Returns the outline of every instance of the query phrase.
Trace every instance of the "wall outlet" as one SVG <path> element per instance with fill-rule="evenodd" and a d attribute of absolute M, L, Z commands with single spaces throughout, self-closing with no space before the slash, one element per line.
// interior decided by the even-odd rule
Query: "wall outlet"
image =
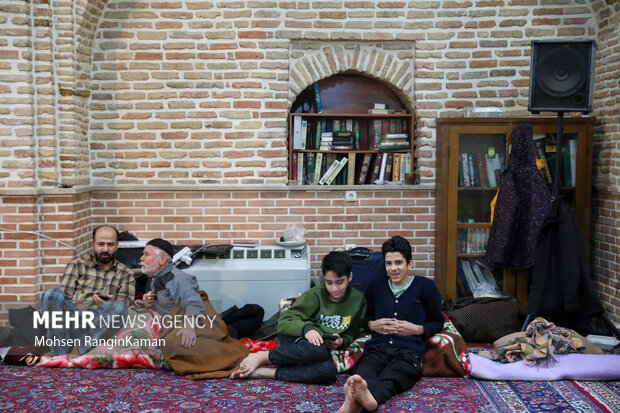
<path fill-rule="evenodd" d="M 348 202 L 353 202 L 357 201 L 357 195 L 356 191 L 346 191 L 345 194 L 345 201 Z"/>

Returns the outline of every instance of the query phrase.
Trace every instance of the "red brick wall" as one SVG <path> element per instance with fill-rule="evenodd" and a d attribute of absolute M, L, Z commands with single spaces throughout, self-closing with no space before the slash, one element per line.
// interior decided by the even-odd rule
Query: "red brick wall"
<path fill-rule="evenodd" d="M 289 223 L 301 223 L 307 231 L 306 238 L 312 250 L 313 275 L 318 275 L 321 257 L 328 251 L 348 245 L 364 246 L 377 250 L 390 235 L 401 234 L 412 242 L 416 274 L 432 276 L 434 264 L 434 228 L 435 222 L 434 191 L 408 189 L 403 191 L 369 190 L 357 191 L 358 201 L 344 202 L 344 191 L 257 190 L 229 191 L 202 191 L 176 193 L 169 191 L 98 192 L 93 195 L 92 216 L 94 221 L 117 226 L 121 231 L 126 230 L 144 240 L 162 236 L 175 243 L 203 244 L 254 241 L 262 245 L 275 245 Z"/>

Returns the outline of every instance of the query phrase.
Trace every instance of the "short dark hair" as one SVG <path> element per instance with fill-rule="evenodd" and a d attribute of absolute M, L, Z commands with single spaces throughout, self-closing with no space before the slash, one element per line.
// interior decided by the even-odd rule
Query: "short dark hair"
<path fill-rule="evenodd" d="M 95 239 L 95 237 L 98 230 L 104 227 L 106 227 L 110 228 L 114 230 L 116 235 L 116 240 L 118 241 L 119 236 L 119 232 L 116 228 L 109 225 L 104 224 L 96 227 L 92 232 L 93 242 Z"/>
<path fill-rule="evenodd" d="M 332 251 L 323 257 L 321 268 L 324 276 L 328 271 L 334 271 L 338 277 L 348 276 L 351 274 L 352 264 L 352 259 L 346 252 L 342 251 Z"/>
<path fill-rule="evenodd" d="M 412 260 L 412 256 L 411 247 L 410 243 L 404 238 L 397 235 L 392 237 L 383 243 L 382 248 L 382 254 L 385 259 L 386 254 L 390 252 L 400 252 L 406 260 L 407 264 Z"/>

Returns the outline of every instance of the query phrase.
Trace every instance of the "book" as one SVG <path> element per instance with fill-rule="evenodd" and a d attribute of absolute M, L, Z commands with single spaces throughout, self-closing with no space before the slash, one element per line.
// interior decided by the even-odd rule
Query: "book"
<path fill-rule="evenodd" d="M 327 180 L 338 166 L 340 162 L 337 159 L 332 162 L 330 166 L 323 175 L 319 181 L 320 186 L 325 184 Z"/>
<path fill-rule="evenodd" d="M 369 172 L 370 174 L 370 184 L 375 184 L 379 177 L 380 172 L 381 168 L 381 164 L 384 156 L 385 156 L 385 153 L 376 153 L 372 165 L 372 166 Z"/>
<path fill-rule="evenodd" d="M 378 181 L 384 182 L 385 180 L 386 171 L 387 157 L 388 153 L 384 153 L 382 157 L 379 173 Z"/>
<path fill-rule="evenodd" d="M 306 149 L 307 147 L 307 134 L 308 124 L 307 120 L 302 120 L 301 129 L 301 149 Z"/>
<path fill-rule="evenodd" d="M 335 179 L 341 172 L 344 166 L 348 163 L 348 159 L 347 157 L 343 157 L 340 161 L 337 160 L 338 163 L 336 167 L 333 171 L 328 177 L 325 182 L 326 185 L 331 185 L 332 183 Z"/>
<path fill-rule="evenodd" d="M 371 142 L 373 149 L 378 149 L 381 141 L 382 135 L 382 120 L 380 119 L 376 119 L 374 120 L 373 121 L 373 136 L 374 140 L 375 141 Z"/>
<path fill-rule="evenodd" d="M 302 185 L 304 182 L 304 153 L 298 153 L 297 166 L 297 178 L 298 184 Z"/>
<path fill-rule="evenodd" d="M 324 153 L 320 152 L 316 154 L 316 155 L 314 171 L 313 180 L 312 179 L 312 184 L 317 185 L 319 182 L 321 175 L 321 169 L 323 162 L 323 154 Z"/>
<path fill-rule="evenodd" d="M 458 187 L 464 187 L 463 168 L 463 162 L 461 157 L 459 155 L 458 160 L 458 166 L 457 170 L 458 182 Z"/>
<path fill-rule="evenodd" d="M 474 154 L 470 153 L 468 153 L 468 158 L 470 171 L 470 182 L 471 186 L 476 187 L 480 187 L 477 159 L 475 162 L 474 159 Z"/>
<path fill-rule="evenodd" d="M 301 140 L 302 122 L 302 118 L 299 116 L 294 116 L 293 119 L 293 149 L 302 149 L 301 146 Z"/>
<path fill-rule="evenodd" d="M 290 177 L 291 183 L 297 184 L 297 175 L 298 169 L 297 165 L 298 159 L 298 154 L 299 153 L 295 152 L 292 154 L 290 172 Z"/>
<path fill-rule="evenodd" d="M 357 182 L 358 185 L 361 185 L 365 184 L 368 174 L 372 157 L 372 153 L 365 153 L 363 158 L 359 176 Z"/>
<path fill-rule="evenodd" d="M 535 141 L 535 146 L 537 157 L 540 161 L 542 167 L 538 167 L 541 173 L 546 182 L 550 185 L 552 185 L 553 180 L 548 166 L 546 157 L 544 151 L 543 145 L 540 140 Z"/>
<path fill-rule="evenodd" d="M 468 158 L 467 153 L 460 153 L 462 162 L 463 175 L 464 187 L 468 187 L 471 186 L 470 175 L 469 162 Z"/>
<path fill-rule="evenodd" d="M 477 159 L 479 178 L 481 188 L 482 187 L 489 187 L 489 185 L 488 176 L 486 168 L 486 159 L 485 159 L 487 155 L 483 153 L 480 153 L 476 154 Z"/>
<path fill-rule="evenodd" d="M 347 180 L 347 185 L 354 185 L 355 183 L 356 160 L 356 154 L 354 153 L 349 153 L 348 157 L 349 159 L 348 163 Z"/>
<path fill-rule="evenodd" d="M 410 149 L 410 146 L 408 142 L 389 142 L 381 141 L 379 147 L 380 150 L 395 150 L 406 149 Z"/>
<path fill-rule="evenodd" d="M 318 82 L 314 82 L 315 100 L 317 109 L 317 113 L 322 113 L 322 107 L 320 95 L 320 88 Z"/>
<path fill-rule="evenodd" d="M 470 287 L 462 267 L 461 261 L 460 259 L 457 263 L 457 284 L 459 280 L 460 282 L 462 291 L 459 294 L 459 296 L 470 296 L 472 295 L 472 291 Z"/>
<path fill-rule="evenodd" d="M 402 180 L 400 176 L 400 167 L 401 155 L 403 154 L 394 154 L 393 160 L 392 171 L 392 181 L 393 181 L 397 182 Z"/>
<path fill-rule="evenodd" d="M 322 127 L 322 121 L 317 121 L 315 127 L 315 145 L 314 149 L 318 150 L 318 148 L 319 150 L 321 145 Z"/>
<path fill-rule="evenodd" d="M 386 155 L 385 164 L 385 172 L 383 177 L 383 181 L 393 181 L 393 165 L 394 153 L 390 152 L 389 151 Z"/>
<path fill-rule="evenodd" d="M 480 283 L 479 282 L 471 266 L 471 262 L 467 259 L 462 259 L 460 262 L 466 279 L 471 291 L 474 292 Z"/>
<path fill-rule="evenodd" d="M 307 153 L 306 156 L 306 170 L 305 181 L 307 185 L 313 184 L 314 176 L 314 171 L 316 163 L 315 158 L 317 154 L 313 153 Z"/>
<path fill-rule="evenodd" d="M 490 187 L 497 187 L 497 183 L 495 175 L 495 165 L 494 158 L 490 158 L 487 154 L 485 157 L 485 159 L 487 176 L 487 180 L 489 184 Z"/>

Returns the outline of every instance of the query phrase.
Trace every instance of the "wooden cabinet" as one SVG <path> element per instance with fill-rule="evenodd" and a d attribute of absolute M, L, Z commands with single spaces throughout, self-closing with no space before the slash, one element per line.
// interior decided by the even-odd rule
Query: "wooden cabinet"
<path fill-rule="evenodd" d="M 517 297 L 522 304 L 526 302 L 528 291 L 528 270 L 512 271 L 488 267 L 485 262 L 486 243 L 491 224 L 491 202 L 498 190 L 499 174 L 490 170 L 503 170 L 508 162 L 512 128 L 519 123 L 530 123 L 533 127 L 535 145 L 539 154 L 546 157 L 550 190 L 557 166 L 561 167 L 564 174 L 560 192 L 572 202 L 578 227 L 588 256 L 589 245 L 592 148 L 592 138 L 595 119 L 590 117 L 576 118 L 563 118 L 563 149 L 559 150 L 555 147 L 558 118 L 527 117 L 523 118 L 453 118 L 437 119 L 437 182 L 436 273 L 442 294 L 447 298 L 469 295 L 466 273 L 471 269 L 480 270 L 487 278 L 491 275 L 501 293 Z"/>
<path fill-rule="evenodd" d="M 321 179 L 335 160 L 342 162 L 346 158 L 345 164 L 330 184 L 356 185 L 363 184 L 373 184 L 373 165 L 378 165 L 380 175 L 385 183 L 412 183 L 413 160 L 414 144 L 413 146 L 414 115 L 404 113 L 394 114 L 358 113 L 291 113 L 289 119 L 289 182 L 303 185 L 328 184 Z M 362 173 L 363 163 L 367 164 L 367 172 L 364 179 Z M 339 144 L 339 134 L 342 138 Z"/>

